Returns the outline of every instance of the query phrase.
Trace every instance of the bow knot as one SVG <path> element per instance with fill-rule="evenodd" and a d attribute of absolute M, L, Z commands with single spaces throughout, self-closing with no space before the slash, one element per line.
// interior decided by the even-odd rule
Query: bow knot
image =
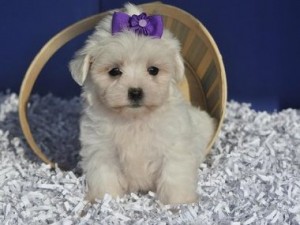
<path fill-rule="evenodd" d="M 163 24 L 162 17 L 158 15 L 147 16 L 146 12 L 139 15 L 135 15 L 129 16 L 128 14 L 121 12 L 116 12 L 113 14 L 112 23 L 112 33 L 113 35 L 119 32 L 121 32 L 125 29 L 130 30 L 134 32 L 139 35 L 150 36 L 158 38 L 161 38 L 163 31 Z"/>

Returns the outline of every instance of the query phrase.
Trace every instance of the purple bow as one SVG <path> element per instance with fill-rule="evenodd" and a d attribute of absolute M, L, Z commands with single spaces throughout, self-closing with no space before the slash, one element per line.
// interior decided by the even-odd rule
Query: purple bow
<path fill-rule="evenodd" d="M 113 36 L 116 33 L 121 32 L 125 29 L 131 30 L 135 32 L 136 34 L 140 35 L 158 37 L 156 38 L 161 38 L 163 31 L 163 24 L 162 17 L 158 15 L 147 16 L 146 12 L 139 15 L 135 15 L 129 16 L 128 14 L 121 12 L 116 12 L 113 14 L 112 23 L 112 32 Z"/>

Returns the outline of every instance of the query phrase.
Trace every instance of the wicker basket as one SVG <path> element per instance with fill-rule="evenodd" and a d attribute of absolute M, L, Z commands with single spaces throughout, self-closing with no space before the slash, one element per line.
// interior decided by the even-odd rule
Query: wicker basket
<path fill-rule="evenodd" d="M 213 39 L 205 27 L 195 18 L 186 12 L 175 7 L 157 2 L 153 3 L 139 5 L 144 11 L 150 14 L 159 14 L 163 16 L 165 27 L 169 29 L 180 41 L 182 45 L 182 54 L 185 60 L 186 78 L 180 87 L 187 99 L 194 105 L 208 111 L 218 122 L 217 130 L 207 149 L 207 153 L 210 150 L 218 135 L 223 121 L 226 104 L 227 94 L 226 77 L 223 62 L 217 46 Z M 46 163 L 54 167 L 54 162 L 51 162 L 41 150 L 36 143 L 31 132 L 26 113 L 28 100 L 34 84 L 41 70 L 54 53 L 70 40 L 83 33 L 94 28 L 98 22 L 110 12 L 104 12 L 80 21 L 68 27 L 49 40 L 34 59 L 26 73 L 20 90 L 19 103 L 19 116 L 21 125 L 25 138 L 32 149 L 39 158 Z"/>

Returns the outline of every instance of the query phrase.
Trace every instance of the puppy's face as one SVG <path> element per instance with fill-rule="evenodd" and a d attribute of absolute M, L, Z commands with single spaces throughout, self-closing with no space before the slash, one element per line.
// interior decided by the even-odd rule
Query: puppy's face
<path fill-rule="evenodd" d="M 124 114 L 132 114 L 143 113 L 154 110 L 164 104 L 168 100 L 170 86 L 178 81 L 183 75 L 183 65 L 181 57 L 179 53 L 177 42 L 172 44 L 167 40 L 136 36 L 133 32 L 123 32 L 118 35 L 113 36 L 102 41 L 92 51 L 89 56 L 92 61 L 88 74 L 90 82 L 93 86 L 94 93 L 97 95 L 97 101 L 99 101 L 108 108 L 114 111 Z"/>
<path fill-rule="evenodd" d="M 171 80 L 174 73 L 174 63 L 173 56 L 174 52 L 167 48 L 161 40 L 148 38 L 141 38 L 129 32 L 111 38 L 101 49 L 95 58 L 91 70 L 91 77 L 92 81 L 97 87 L 97 92 L 100 101 L 110 108 L 119 111 L 130 111 L 151 110 L 163 104 L 166 100 L 168 96 Z"/>

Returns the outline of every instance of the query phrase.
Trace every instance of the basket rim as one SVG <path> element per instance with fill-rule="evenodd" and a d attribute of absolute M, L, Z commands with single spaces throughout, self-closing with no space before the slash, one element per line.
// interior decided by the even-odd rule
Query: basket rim
<path fill-rule="evenodd" d="M 27 115 L 27 107 L 29 98 L 35 82 L 42 69 L 51 57 L 64 45 L 71 40 L 83 33 L 93 29 L 100 19 L 115 10 L 120 10 L 119 8 L 93 15 L 72 24 L 65 28 L 50 39 L 41 49 L 34 58 L 31 63 L 24 76 L 19 93 L 19 121 L 24 135 L 27 142 L 33 151 L 44 163 L 49 164 L 51 168 L 55 168 L 55 162 L 52 162 L 42 151 L 35 141 L 30 128 Z M 221 105 L 222 110 L 216 131 L 212 139 L 207 147 L 206 154 L 215 142 L 220 132 L 223 121 L 225 116 L 227 96 L 227 85 L 225 69 L 223 62 L 223 60 L 216 43 L 210 33 L 200 21 L 190 14 L 183 10 L 176 7 L 158 2 L 152 2 L 154 3 L 149 3 L 138 5 L 140 7 L 148 10 L 156 8 L 163 9 L 172 10 L 180 14 L 180 19 L 190 20 L 194 21 L 195 31 L 203 31 L 204 34 L 213 50 L 212 52 L 217 60 L 217 68 L 221 78 L 222 95 L 222 99 L 219 100 Z M 63 169 L 63 165 L 58 167 Z"/>

